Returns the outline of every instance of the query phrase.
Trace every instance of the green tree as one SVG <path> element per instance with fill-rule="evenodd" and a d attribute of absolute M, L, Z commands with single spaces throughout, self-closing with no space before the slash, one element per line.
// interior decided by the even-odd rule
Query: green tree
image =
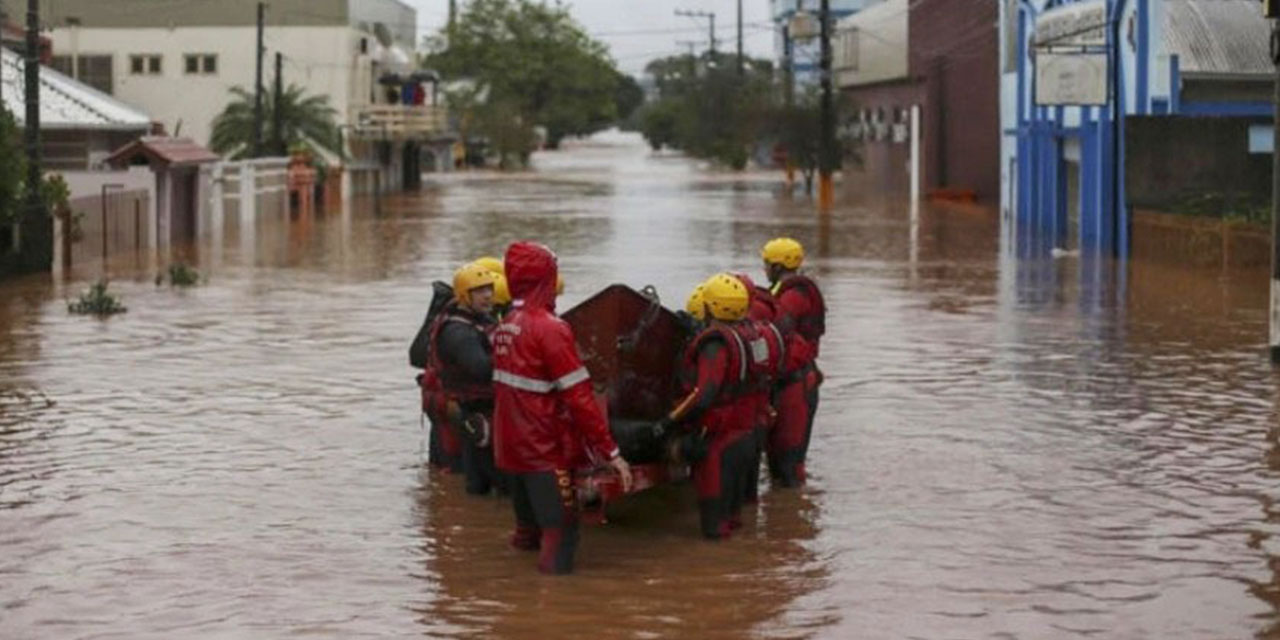
<path fill-rule="evenodd" d="M 617 77 L 617 86 L 615 92 L 615 110 L 619 121 L 624 121 L 630 118 L 644 102 L 645 98 L 644 90 L 632 76 L 619 73 Z"/>
<path fill-rule="evenodd" d="M 586 135 L 601 130 L 618 119 L 617 95 L 620 78 L 603 44 L 590 38 L 565 7 L 527 0 L 473 0 L 440 35 L 430 40 L 425 63 L 452 80 L 468 79 L 484 87 L 487 93 L 484 103 L 476 106 L 475 121 L 484 136 L 498 137 L 485 127 L 497 126 L 503 129 L 547 127 L 547 144 L 555 148 L 565 136 Z M 504 149 L 525 156 L 532 148 L 533 135 L 503 136 L 507 140 L 530 140 L 529 149 Z M 485 115 L 480 113 L 488 104 L 496 105 Z"/>
<path fill-rule="evenodd" d="M 273 150 L 277 153 L 301 147 L 308 149 L 317 155 L 321 149 L 337 156 L 342 156 L 341 142 L 336 121 L 337 112 L 330 106 L 327 96 L 318 95 L 306 96 L 302 88 L 291 84 L 283 93 L 281 103 L 281 125 L 285 150 Z M 215 152 L 236 159 L 246 158 L 252 154 L 254 139 L 254 93 L 241 87 L 235 87 L 230 90 L 236 98 L 214 119 L 210 145 Z M 263 103 L 264 125 L 264 149 L 268 149 L 276 137 L 273 129 L 275 105 L 273 99 L 267 97 Z"/>
<path fill-rule="evenodd" d="M 764 60 L 748 60 L 743 75 L 737 72 L 735 56 L 725 54 L 714 56 L 675 56 L 652 61 L 645 69 L 654 79 L 660 99 L 646 106 L 641 120 L 643 133 L 655 149 L 666 146 L 680 149 L 696 157 L 707 158 L 737 169 L 745 168 L 753 145 L 761 141 L 769 131 L 767 125 L 775 92 L 772 83 L 772 64 Z"/>
<path fill-rule="evenodd" d="M 25 156 L 21 146 L 20 130 L 13 115 L 0 104 L 0 225 L 6 227 L 0 236 L 7 236 L 9 231 L 8 227 L 17 222 L 20 217 L 21 199 L 26 168 Z M 0 252 L 7 250 L 8 246 L 0 246 Z"/>

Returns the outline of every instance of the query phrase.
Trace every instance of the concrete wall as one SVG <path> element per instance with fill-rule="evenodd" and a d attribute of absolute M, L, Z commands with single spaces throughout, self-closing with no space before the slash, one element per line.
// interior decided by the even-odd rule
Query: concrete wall
<path fill-rule="evenodd" d="M 250 90 L 254 82 L 256 29 L 251 26 L 111 29 L 80 27 L 74 39 L 81 55 L 111 54 L 113 58 L 115 97 L 151 115 L 173 134 L 181 123 L 181 134 L 207 145 L 213 119 L 232 99 L 229 90 L 236 85 Z M 268 53 L 263 80 L 272 86 L 274 51 L 285 53 L 284 82 L 301 85 L 308 94 L 326 95 L 338 114 L 339 122 L 347 122 L 352 105 L 368 104 L 372 86 L 371 59 L 359 54 L 360 37 L 370 37 L 348 26 L 325 27 L 275 27 L 266 31 L 265 45 Z M 161 75 L 130 75 L 130 54 L 151 54 L 163 56 Z M 215 54 L 218 58 L 216 74 L 185 74 L 184 54 Z M 51 33 L 57 53 L 71 53 L 72 32 L 63 26 Z"/>
<path fill-rule="evenodd" d="M 1142 116 L 1129 116 L 1125 126 L 1126 164 L 1125 168 L 1126 188 L 1130 204 L 1142 208 L 1175 208 L 1188 193 L 1228 195 L 1233 200 L 1267 202 L 1271 194 L 1271 155 L 1248 153 L 1248 127 L 1253 124 L 1269 124 L 1266 119 L 1252 118 Z"/>
<path fill-rule="evenodd" d="M 843 88 L 905 78 L 908 72 L 908 0 L 886 0 L 840 21 L 833 44 L 833 66 L 838 87 Z"/>

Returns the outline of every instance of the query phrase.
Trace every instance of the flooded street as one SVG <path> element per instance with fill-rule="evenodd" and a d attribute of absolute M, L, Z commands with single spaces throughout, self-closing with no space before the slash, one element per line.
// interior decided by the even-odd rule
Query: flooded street
<path fill-rule="evenodd" d="M 435 175 L 422 192 L 303 223 L 272 225 L 203 242 L 196 263 L 208 284 L 184 291 L 154 285 L 154 268 L 114 264 L 112 285 L 130 312 L 104 321 L 67 315 L 65 300 L 87 287 L 92 272 L 55 285 L 41 278 L 0 283 L 0 638 L 590 637 L 605 638 L 1280 638 L 1280 467 L 1274 375 L 1266 359 L 1267 272 L 1190 269 L 1168 261 L 1134 261 L 1118 274 L 1083 257 L 1020 261 L 1002 242 L 998 216 L 981 211 L 924 209 L 916 222 L 903 206 L 849 205 L 820 220 L 807 200 L 779 195 L 778 174 L 717 174 L 675 155 L 652 156 L 636 137 L 607 134 L 566 151 L 538 155 L 532 173 Z M 831 308 L 820 363 L 825 373 L 806 490 L 766 493 L 741 535 L 722 545 L 701 541 L 689 487 L 654 492 L 619 510 L 610 526 L 586 528 L 574 578 L 540 577 L 530 556 L 509 549 L 510 504 L 464 496 L 460 478 L 428 472 L 408 346 L 427 308 L 430 281 L 519 237 L 542 240 L 558 252 L 567 285 L 562 310 L 613 282 L 656 286 L 668 306 L 681 307 L 692 284 L 725 267 L 759 274 L 758 247 L 778 234 L 801 239 Z"/>

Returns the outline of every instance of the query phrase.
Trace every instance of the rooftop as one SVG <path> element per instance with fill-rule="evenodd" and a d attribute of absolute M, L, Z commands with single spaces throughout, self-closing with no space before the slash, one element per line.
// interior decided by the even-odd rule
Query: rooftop
<path fill-rule="evenodd" d="M 151 128 L 151 119 L 144 113 L 117 100 L 110 96 L 46 67 L 40 67 L 40 129 L 45 130 L 95 129 L 123 131 L 134 130 L 145 132 Z M 23 61 L 19 54 L 0 48 L 0 90 L 4 105 L 16 118 L 21 126 L 25 118 Z"/>
<path fill-rule="evenodd" d="M 155 168 L 162 168 L 182 166 L 190 166 L 219 161 L 221 157 L 188 138 L 178 138 L 163 136 L 146 136 L 136 140 L 113 152 L 106 162 L 118 168 L 142 164 L 148 164 Z"/>
<path fill-rule="evenodd" d="M 1269 55 L 1270 27 L 1259 4 L 1253 0 L 1165 0 L 1166 20 L 1164 33 L 1169 53 L 1178 55 L 1181 71 L 1188 76 L 1216 76 L 1269 75 L 1275 72 Z"/>

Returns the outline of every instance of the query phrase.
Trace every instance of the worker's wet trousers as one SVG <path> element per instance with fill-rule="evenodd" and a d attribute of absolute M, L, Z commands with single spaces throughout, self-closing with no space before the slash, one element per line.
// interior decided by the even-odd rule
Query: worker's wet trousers
<path fill-rule="evenodd" d="M 748 429 L 709 434 L 708 453 L 704 458 L 692 465 L 692 475 L 697 494 L 702 535 L 709 539 L 720 539 L 729 537 L 733 529 L 740 525 L 740 513 L 748 488 L 749 476 L 758 469 L 751 466 L 756 460 L 756 438 L 753 430 Z"/>
<path fill-rule="evenodd" d="M 822 377 L 815 366 L 809 365 L 804 371 L 782 386 L 775 397 L 777 421 L 769 436 L 767 449 L 768 463 L 771 478 L 776 486 L 795 487 L 804 484 L 806 480 L 805 462 L 811 436 L 814 417 L 818 404 L 818 391 Z"/>
<path fill-rule="evenodd" d="M 571 471 L 566 470 L 511 474 L 512 499 L 516 518 L 516 530 L 512 538 L 512 545 L 518 549 L 539 551 L 538 570 L 550 574 L 572 573 L 574 556 L 579 538 L 577 498 Z"/>

